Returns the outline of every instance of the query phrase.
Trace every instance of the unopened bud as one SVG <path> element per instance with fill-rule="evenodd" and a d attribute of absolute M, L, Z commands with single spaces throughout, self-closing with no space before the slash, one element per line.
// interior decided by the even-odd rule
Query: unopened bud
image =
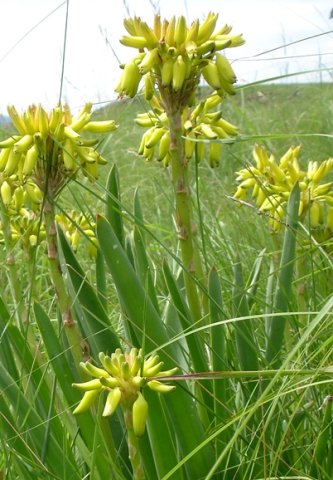
<path fill-rule="evenodd" d="M 148 404 L 141 393 L 139 391 L 138 396 L 133 405 L 132 413 L 133 415 L 133 429 L 136 436 L 142 436 L 145 430 L 145 426 L 148 414 Z"/>

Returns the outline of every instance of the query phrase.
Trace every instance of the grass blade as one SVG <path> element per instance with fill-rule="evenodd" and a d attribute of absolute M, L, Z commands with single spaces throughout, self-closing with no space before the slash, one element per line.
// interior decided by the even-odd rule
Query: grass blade
<path fill-rule="evenodd" d="M 252 329 L 252 320 L 249 318 L 246 320 L 234 323 L 236 342 L 240 365 L 242 370 L 258 370 L 259 368 L 258 355 L 259 349 L 255 341 Z M 233 267 L 234 276 L 233 299 L 234 317 L 250 317 L 249 307 L 248 304 L 245 284 L 243 278 L 242 268 L 240 263 L 238 260 Z"/>
<path fill-rule="evenodd" d="M 211 358 L 213 371 L 225 371 L 229 369 L 227 364 L 226 353 L 226 339 L 225 332 L 226 326 L 222 325 L 214 326 L 214 324 L 219 322 L 224 319 L 223 310 L 221 287 L 218 274 L 215 268 L 212 268 L 209 274 L 208 281 L 208 289 L 210 301 L 209 303 L 210 307 L 211 335 Z M 227 415 L 227 411 L 226 407 L 227 401 L 227 393 L 230 387 L 228 380 L 214 380 L 214 410 L 216 417 L 215 423 L 225 420 Z"/>
<path fill-rule="evenodd" d="M 15 428 L 16 432 L 15 437 L 22 435 L 29 444 L 29 447 L 33 450 L 35 458 L 39 458 L 43 450 L 44 440 L 46 436 L 46 426 L 42 416 L 41 417 L 35 407 L 29 400 L 12 377 L 4 370 L 0 368 L 0 389 L 2 392 L 2 402 L 8 402 L 15 410 Z M 68 439 L 63 437 L 61 445 L 57 442 L 52 432 L 48 436 L 49 445 L 45 456 L 44 465 L 41 465 L 41 469 L 48 471 L 61 478 L 69 478 L 80 479 L 79 469 L 75 462 L 74 457 L 68 444 L 67 446 Z M 64 448 L 67 452 L 67 456 L 63 455 Z"/>

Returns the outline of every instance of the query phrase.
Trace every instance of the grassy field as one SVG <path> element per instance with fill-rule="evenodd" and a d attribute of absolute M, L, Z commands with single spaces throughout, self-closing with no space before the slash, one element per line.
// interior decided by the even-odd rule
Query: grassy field
<path fill-rule="evenodd" d="M 276 84 L 239 88 L 237 95 L 226 99 L 222 110 L 226 119 L 238 126 L 241 135 L 248 136 L 244 141 L 237 141 L 232 145 L 225 145 L 220 167 L 212 170 L 206 161 L 199 166 L 198 188 L 207 223 L 219 232 L 222 224 L 231 237 L 230 241 L 236 250 L 240 237 L 239 227 L 245 226 L 241 236 L 243 242 L 239 245 L 242 249 L 245 244 L 258 251 L 270 244 L 270 239 L 266 236 L 267 228 L 265 218 L 258 215 L 258 211 L 247 208 L 239 209 L 235 203 L 226 196 L 232 196 L 236 189 L 235 172 L 253 161 L 252 150 L 254 143 L 264 144 L 278 158 L 292 145 L 302 145 L 300 161 L 304 168 L 310 160 L 322 161 L 330 157 L 332 150 L 332 140 L 333 122 L 330 112 L 332 105 L 331 91 L 333 87 L 329 84 Z M 133 120 L 137 114 L 147 110 L 147 104 L 142 100 L 116 102 L 96 113 L 98 117 L 114 118 L 119 125 L 119 129 L 114 137 L 102 147 L 102 151 L 110 162 L 115 162 L 119 170 L 122 189 L 122 201 L 127 208 L 131 207 L 135 189 L 139 190 L 146 219 L 161 239 L 174 241 L 172 218 L 173 200 L 169 171 L 156 161 L 147 162 L 137 154 L 138 148 L 144 129 L 136 125 Z M 104 167 L 100 183 L 104 184 L 108 167 Z M 213 262 L 218 264 L 222 256 L 218 255 Z M 193 191 L 197 187 L 193 181 Z M 193 178 L 195 169 L 192 164 Z"/>
<path fill-rule="evenodd" d="M 224 100 L 223 117 L 240 128 L 233 144 L 225 144 L 219 168 L 211 169 L 205 160 L 196 169 L 193 161 L 189 171 L 197 245 L 203 260 L 204 279 L 195 280 L 204 315 L 196 322 L 188 308 L 183 286 L 188 273 L 181 260 L 179 242 L 175 231 L 174 196 L 169 169 L 154 160 L 147 163 L 137 152 L 143 130 L 132 121 L 137 114 L 148 110 L 143 98 L 118 101 L 96 111 L 96 119 L 114 119 L 120 127 L 99 144 L 99 150 L 108 161 L 95 184 L 79 178 L 63 190 L 56 207 L 68 213 L 73 209 L 89 213 L 93 230 L 96 214 L 107 215 L 112 227 L 102 217 L 96 222 L 100 251 L 96 258 L 88 256 L 86 238 L 74 254 L 62 234 L 58 240 L 61 267 L 80 331 L 66 337 L 58 308 L 59 290 L 56 296 L 48 274 L 45 241 L 30 256 L 16 244 L 2 255 L 0 314 L 1 349 L 0 390 L 0 479 L 91 480 L 143 478 L 132 449 L 139 451 L 147 479 L 286 480 L 330 480 L 333 473 L 332 434 L 332 256 L 317 244 L 304 223 L 296 234 L 298 203 L 288 205 L 287 227 L 271 235 L 267 217 L 254 206 L 242 206 L 231 198 L 236 189 L 235 172 L 252 164 L 253 144 L 265 145 L 279 159 L 291 145 L 302 145 L 300 164 L 305 171 L 310 160 L 321 162 L 332 156 L 332 84 L 288 84 L 238 86 L 237 95 Z M 141 440 L 132 437 L 119 409 L 110 419 L 101 419 L 105 397 L 88 412 L 74 417 L 72 413 L 82 397 L 70 384 L 90 380 L 88 372 L 80 373 L 76 360 L 77 338 L 88 344 L 90 359 L 97 366 L 100 350 L 110 354 L 117 348 L 144 347 L 146 355 L 158 353 L 168 369 L 176 365 L 183 377 L 175 380 L 176 390 L 164 396 L 143 387 L 149 406 L 147 430 Z M 9 279 L 12 272 L 7 253 L 15 254 L 18 276 L 23 283 L 23 311 L 12 299 Z M 272 362 L 269 351 L 274 318 L 283 324 L 277 363 Z M 112 163 L 118 167 L 121 201 L 115 178 L 106 186 Z"/>

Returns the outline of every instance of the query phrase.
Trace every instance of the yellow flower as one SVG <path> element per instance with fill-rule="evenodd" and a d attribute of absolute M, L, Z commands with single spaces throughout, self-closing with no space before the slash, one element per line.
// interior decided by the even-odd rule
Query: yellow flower
<path fill-rule="evenodd" d="M 216 31 L 218 14 L 210 12 L 201 24 L 197 19 L 189 26 L 184 17 L 173 17 L 169 20 L 161 20 L 159 15 L 155 15 L 153 28 L 138 17 L 124 19 L 124 25 L 129 35 L 121 37 L 120 42 L 126 46 L 138 49 L 138 55 L 123 67 L 124 71 L 116 90 L 121 95 L 136 96 L 141 77 L 149 73 L 153 84 L 157 86 L 160 91 L 166 90 L 175 93 L 187 103 L 193 91 L 197 86 L 202 74 L 208 84 L 222 96 L 226 93 L 235 94 L 233 85 L 236 81 L 236 77 L 230 64 L 224 55 L 218 53 L 227 48 L 242 45 L 244 41 L 241 35 L 230 35 L 231 27 L 226 25 Z M 152 86 L 149 82 L 145 87 L 147 100 L 151 96 Z"/>
<path fill-rule="evenodd" d="M 39 215 L 37 215 L 32 211 L 25 208 L 21 208 L 19 212 L 12 212 L 10 219 L 10 233 L 11 239 L 15 242 L 20 242 L 23 248 L 28 249 L 36 247 L 38 243 L 41 243 L 45 238 L 45 229 L 43 224 L 40 224 L 40 220 Z M 0 223 L 0 235 L 2 238 L 3 234 L 2 229 Z"/>
<path fill-rule="evenodd" d="M 184 145 L 186 160 L 191 160 L 196 148 L 196 157 L 198 161 L 201 161 L 204 155 L 205 144 L 196 140 L 215 140 L 215 142 L 207 142 L 207 149 L 209 149 L 209 162 L 211 167 L 218 166 L 222 153 L 222 144 L 219 140 L 235 137 L 238 133 L 238 128 L 223 118 L 221 111 L 215 111 L 215 108 L 221 103 L 221 98 L 216 94 L 212 94 L 202 101 L 194 108 L 187 106 L 184 110 L 182 116 L 182 134 L 185 140 Z M 170 163 L 170 143 L 169 120 L 156 96 L 151 99 L 151 104 L 154 109 L 142 114 L 139 114 L 135 120 L 138 125 L 150 128 L 143 134 L 138 153 L 143 156 L 146 160 L 151 160 L 154 156 L 166 166 Z"/>
<path fill-rule="evenodd" d="M 307 171 L 301 169 L 298 159 L 300 152 L 300 146 L 289 148 L 279 161 L 263 147 L 255 145 L 253 151 L 255 166 L 251 165 L 236 172 L 236 180 L 240 183 L 234 197 L 244 199 L 248 190 L 252 189 L 252 196 L 260 210 L 268 214 L 270 226 L 273 232 L 279 231 L 282 227 L 285 216 L 287 202 L 294 185 L 298 181 L 301 193 L 299 211 L 299 219 L 308 223 L 312 233 L 320 242 L 325 241 L 332 237 L 333 223 L 331 208 L 333 204 L 333 182 L 320 183 L 323 179 L 333 168 L 333 159 L 331 158 L 320 163 L 316 161 L 309 161 Z"/>
<path fill-rule="evenodd" d="M 16 174 L 21 184 L 25 184 L 30 177 L 41 191 L 45 191 L 46 181 L 49 194 L 56 195 L 66 180 L 76 174 L 79 170 L 90 179 L 96 178 L 98 174 L 98 165 L 107 163 L 94 148 L 98 140 L 91 140 L 81 135 L 85 132 L 102 133 L 112 131 L 117 128 L 114 121 L 91 121 L 91 115 L 92 103 L 87 103 L 74 117 L 68 106 L 59 104 L 48 113 L 39 105 L 31 105 L 20 115 L 13 105 L 8 106 L 8 112 L 12 122 L 18 133 L 1 142 L 0 165 L 0 171 L 5 178 Z M 10 198 L 5 193 L 5 199 Z"/>
<path fill-rule="evenodd" d="M 103 412 L 103 416 L 107 416 L 112 415 L 120 404 L 123 406 L 124 410 L 131 410 L 133 418 L 133 428 L 134 432 L 137 436 L 141 436 L 144 432 L 148 411 L 148 405 L 141 392 L 142 389 L 146 386 L 155 391 L 162 393 L 168 393 L 176 388 L 173 386 L 167 385 L 159 381 L 158 378 L 163 377 L 169 377 L 175 374 L 177 368 L 166 371 L 162 370 L 164 362 L 160 362 L 158 355 L 154 354 L 145 359 L 143 358 L 142 351 L 132 348 L 129 352 L 124 354 L 119 348 L 110 356 L 106 356 L 103 352 L 98 355 L 103 368 L 95 366 L 89 362 L 79 364 L 85 373 L 94 377 L 94 379 L 87 382 L 77 384 L 73 384 L 73 386 L 85 392 L 83 398 L 75 409 L 73 414 L 82 413 L 89 409 L 94 403 L 100 393 L 106 390 L 107 394 L 105 406 Z"/>
<path fill-rule="evenodd" d="M 95 233 L 95 222 L 90 219 L 84 214 L 81 212 L 71 212 L 67 215 L 62 213 L 56 214 L 55 219 L 65 234 L 74 251 L 78 249 L 80 242 L 82 238 L 87 240 L 88 253 L 92 257 L 96 255 L 97 239 Z"/>

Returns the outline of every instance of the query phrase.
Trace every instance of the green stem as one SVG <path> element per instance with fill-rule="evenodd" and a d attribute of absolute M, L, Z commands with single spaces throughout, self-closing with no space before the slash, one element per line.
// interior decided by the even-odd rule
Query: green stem
<path fill-rule="evenodd" d="M 66 287 L 61 268 L 58 251 L 56 233 L 55 217 L 54 204 L 47 200 L 45 200 L 43 212 L 45 225 L 47 246 L 48 250 L 48 259 L 51 278 L 57 297 L 57 302 L 62 318 L 63 326 L 76 368 L 82 360 L 87 350 L 87 347 L 82 337 L 77 324 L 72 313 L 72 303 Z"/>
<path fill-rule="evenodd" d="M 180 112 L 169 113 L 170 133 L 170 137 L 171 141 L 170 146 L 172 181 L 174 186 L 176 209 L 175 215 L 180 243 L 182 261 L 184 266 L 184 279 L 187 297 L 189 306 L 194 322 L 199 322 L 202 317 L 201 307 L 197 287 L 193 277 L 194 276 L 200 277 L 202 270 L 199 253 L 193 239 L 193 230 L 190 188 L 188 177 L 188 163 L 184 154 L 184 143 L 182 137 L 182 121 Z"/>
<path fill-rule="evenodd" d="M 12 252 L 13 247 L 11 234 L 10 219 L 6 208 L 1 199 L 0 200 L 0 205 L 1 217 L 2 229 L 6 253 L 7 256 L 6 261 L 8 269 L 9 284 L 14 304 L 15 311 L 17 322 L 19 327 L 22 323 L 23 315 L 24 311 L 24 307 L 22 295 L 21 284 L 17 271 L 17 267 L 16 265 L 15 258 Z"/>
<path fill-rule="evenodd" d="M 134 433 L 133 429 L 133 425 L 132 412 L 130 408 L 124 408 L 124 415 L 125 423 L 127 431 L 128 439 L 128 444 L 129 458 L 132 466 L 133 472 L 133 480 L 145 480 L 146 478 L 144 470 L 143 463 L 140 451 L 138 438 Z"/>

